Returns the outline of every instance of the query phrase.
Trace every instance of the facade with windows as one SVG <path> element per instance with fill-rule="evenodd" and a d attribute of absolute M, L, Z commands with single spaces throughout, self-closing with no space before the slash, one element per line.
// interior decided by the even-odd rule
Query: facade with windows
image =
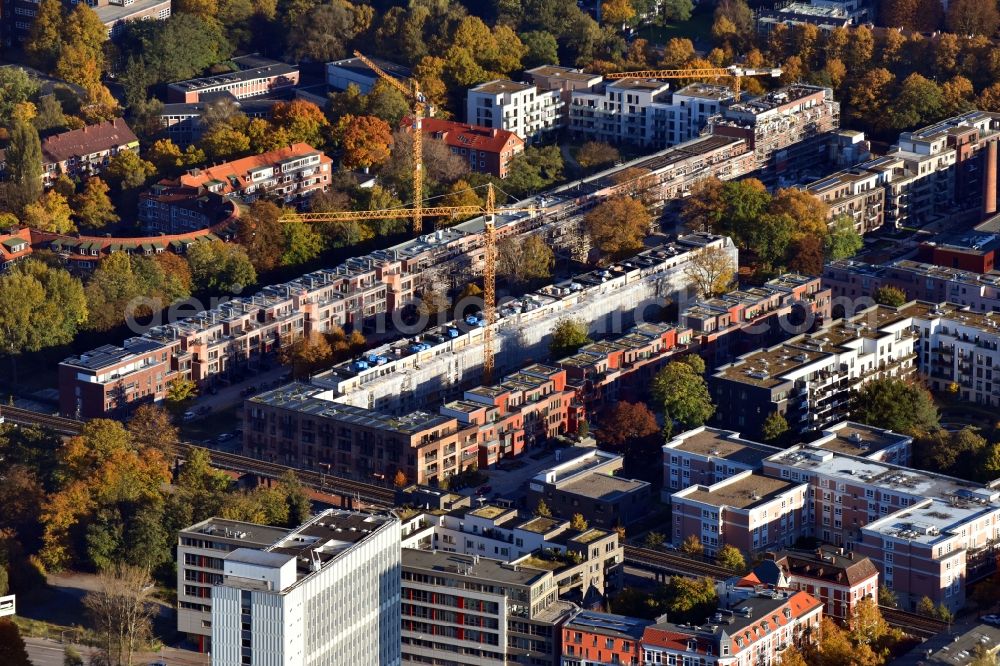
<path fill-rule="evenodd" d="M 211 609 L 212 662 L 214 666 L 301 666 L 331 663 L 401 665 L 401 568 L 400 523 L 393 515 L 384 516 L 328 509 L 265 548 L 237 548 L 224 556 L 221 582 L 212 586 Z"/>
<path fill-rule="evenodd" d="M 527 143 L 532 143 L 550 135 L 560 126 L 563 102 L 558 90 L 540 90 L 534 85 L 506 80 L 497 80 L 480 84 L 470 89 L 467 98 L 466 120 L 469 124 L 505 130 L 515 134 Z"/>
<path fill-rule="evenodd" d="M 211 608 L 212 586 L 221 584 L 224 571 L 224 558 L 230 552 L 239 548 L 264 548 L 286 535 L 290 530 L 251 523 L 215 518 L 211 518 L 179 531 L 177 553 L 177 630 L 195 644 L 202 653 L 211 651 Z"/>
<path fill-rule="evenodd" d="M 823 612 L 823 603 L 805 592 L 764 591 L 720 609 L 702 625 L 682 625 L 666 622 L 654 624 L 645 628 L 642 640 L 642 664 L 652 666 L 773 666 L 780 664 L 782 654 L 791 646 L 800 646 L 818 641 Z"/>
<path fill-rule="evenodd" d="M 559 626 L 576 607 L 559 599 L 560 591 L 552 571 L 539 567 L 506 563 L 502 560 L 437 551 L 404 549 L 402 556 L 402 663 L 438 666 L 504 666 L 508 665 L 551 666 L 557 657 L 560 639 Z"/>

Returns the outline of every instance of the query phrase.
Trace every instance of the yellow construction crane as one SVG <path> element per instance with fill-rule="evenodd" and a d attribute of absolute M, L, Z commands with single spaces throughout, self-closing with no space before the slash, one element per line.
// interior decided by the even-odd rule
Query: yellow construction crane
<path fill-rule="evenodd" d="M 416 79 L 408 79 L 406 84 L 386 72 L 375 63 L 358 51 L 354 51 L 354 55 L 363 63 L 389 84 L 399 90 L 410 99 L 413 106 L 414 117 L 413 126 L 413 160 L 414 164 L 413 183 L 413 206 L 411 210 L 414 233 L 418 234 L 422 233 L 422 222 L 423 216 L 422 201 L 423 197 L 422 140 L 422 120 L 427 110 L 426 98 L 420 90 Z"/>
<path fill-rule="evenodd" d="M 739 101 L 741 89 L 741 78 L 749 76 L 764 76 L 779 77 L 782 73 L 781 68 L 749 68 L 733 65 L 728 67 L 712 68 L 680 69 L 647 70 L 628 72 L 618 72 L 604 75 L 606 79 L 627 79 L 631 78 L 646 79 L 693 79 L 723 77 L 733 77 L 733 88 L 735 100 Z"/>
<path fill-rule="evenodd" d="M 494 354 L 493 325 L 496 320 L 496 242 L 495 215 L 499 213 L 516 212 L 534 212 L 539 209 L 532 207 L 495 207 L 495 191 L 492 184 L 488 184 L 485 206 L 478 205 L 427 207 L 421 209 L 422 216 L 475 215 L 484 215 L 484 262 L 483 311 L 485 326 L 484 330 L 483 369 L 484 384 L 492 383 L 495 363 Z M 288 213 L 282 216 L 283 220 L 309 222 L 345 222 L 394 218 L 411 209 L 397 208 L 381 210 L 326 212 L 322 213 Z"/>

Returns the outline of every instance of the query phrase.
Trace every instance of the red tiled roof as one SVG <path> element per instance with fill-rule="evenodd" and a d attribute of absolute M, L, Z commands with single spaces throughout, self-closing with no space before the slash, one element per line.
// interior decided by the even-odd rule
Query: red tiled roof
<path fill-rule="evenodd" d="M 97 153 L 117 147 L 138 143 L 138 138 L 123 120 L 116 119 L 57 134 L 47 138 L 41 143 L 44 160 L 49 163 L 57 163 L 66 161 L 72 158 Z"/>
<path fill-rule="evenodd" d="M 425 134 L 431 134 L 442 140 L 451 147 L 464 148 L 487 152 L 500 154 L 513 147 L 523 146 L 523 140 L 512 132 L 502 129 L 490 128 L 434 118 L 425 118 L 422 122 L 422 129 Z M 408 119 L 403 122 L 409 125 L 413 122 Z"/>
<path fill-rule="evenodd" d="M 235 178 L 239 181 L 241 190 L 250 185 L 245 179 L 248 172 L 259 168 L 271 166 L 279 162 L 313 153 L 319 153 L 321 157 L 321 163 L 331 164 L 332 160 L 320 151 L 305 143 L 297 143 L 288 147 L 210 167 L 194 170 L 183 175 L 179 179 L 179 185 L 194 187 L 204 186 L 211 181 L 219 181 L 225 185 L 219 193 L 226 194 L 235 191 L 230 178 Z"/>
<path fill-rule="evenodd" d="M 31 254 L 32 250 L 31 241 L 32 241 L 31 230 L 27 228 L 22 228 L 12 233 L 0 233 L 0 260 L 5 262 L 23 257 Z M 12 246 L 16 246 L 19 242 L 23 242 L 26 246 L 17 252 L 12 252 Z"/>

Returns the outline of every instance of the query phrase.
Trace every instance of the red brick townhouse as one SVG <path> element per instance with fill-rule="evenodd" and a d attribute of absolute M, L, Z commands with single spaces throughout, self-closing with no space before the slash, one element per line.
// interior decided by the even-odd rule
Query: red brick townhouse
<path fill-rule="evenodd" d="M 507 176 L 509 161 L 524 151 L 524 141 L 514 133 L 507 130 L 433 118 L 425 118 L 422 122 L 422 131 L 432 138 L 444 141 L 454 153 L 467 162 L 471 170 L 491 174 L 503 179 Z"/>

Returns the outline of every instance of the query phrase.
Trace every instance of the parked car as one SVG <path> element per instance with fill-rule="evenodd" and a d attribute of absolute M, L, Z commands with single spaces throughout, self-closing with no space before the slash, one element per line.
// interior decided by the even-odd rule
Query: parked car
<path fill-rule="evenodd" d="M 217 439 L 218 443 L 223 443 L 234 439 L 235 435 L 232 433 L 224 433 L 219 435 Z"/>
<path fill-rule="evenodd" d="M 188 422 L 192 421 L 197 418 L 198 415 L 192 411 L 185 411 L 182 417 L 183 422 Z"/>
<path fill-rule="evenodd" d="M 1000 615 L 992 614 L 982 616 L 981 621 L 988 624 L 1000 626 Z"/>

